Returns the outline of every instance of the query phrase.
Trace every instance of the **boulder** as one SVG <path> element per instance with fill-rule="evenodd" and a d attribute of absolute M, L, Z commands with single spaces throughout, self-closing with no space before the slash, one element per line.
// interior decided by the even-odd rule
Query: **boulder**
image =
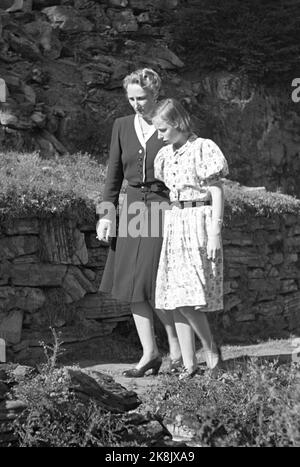
<path fill-rule="evenodd" d="M 0 289 L 0 311 L 8 311 L 14 308 L 18 308 L 25 311 L 29 312 L 33 312 L 40 308 L 45 302 L 46 298 L 44 293 L 40 288 L 23 287 L 1 286 Z"/>
<path fill-rule="evenodd" d="M 47 286 L 51 287 L 57 286 L 61 286 L 62 282 L 67 270 L 67 266 L 63 265 L 48 264 L 44 263 L 38 264 L 13 264 L 11 271 L 11 276 L 12 284 L 18 286 L 33 286 L 31 287 Z"/>
<path fill-rule="evenodd" d="M 55 29 L 57 28 L 64 32 L 72 33 L 76 33 L 87 32 L 92 31 L 94 27 L 92 22 L 80 16 L 76 10 L 70 6 L 54 6 L 52 7 L 44 8 L 42 11 L 48 18 L 53 28 Z"/>
<path fill-rule="evenodd" d="M 48 22 L 47 22 L 40 19 L 33 22 L 25 24 L 24 29 L 26 33 L 31 35 L 35 40 L 38 45 L 42 48 L 44 56 L 52 60 L 57 59 L 61 53 L 62 45 L 55 30 L 51 26 Z"/>
<path fill-rule="evenodd" d="M 0 337 L 4 339 L 8 343 L 12 344 L 16 344 L 21 341 L 22 328 L 23 316 L 24 312 L 19 309 L 14 309 L 16 310 L 11 310 L 7 313 L 0 313 Z"/>
<path fill-rule="evenodd" d="M 0 260 L 7 259 L 13 259 L 17 257 L 34 253 L 38 252 L 39 246 L 39 241 L 37 236 L 32 235 L 28 235 L 24 236 L 22 235 L 13 236 L 0 238 Z"/>
<path fill-rule="evenodd" d="M 69 303 L 79 300 L 88 292 L 97 292 L 95 287 L 86 276 L 82 273 L 80 269 L 73 266 L 69 266 L 67 272 L 62 283 L 62 287 L 66 292 L 66 302 Z"/>
<path fill-rule="evenodd" d="M 138 24 L 136 18 L 133 13 L 131 9 L 120 10 L 112 9 L 108 9 L 107 12 L 108 17 L 112 20 L 112 24 L 116 31 L 120 33 L 131 32 L 136 32 L 138 29 Z"/>
<path fill-rule="evenodd" d="M 40 233 L 40 239 L 42 246 L 42 256 L 44 261 L 52 263 L 63 264 L 74 264 L 78 265 L 83 264 L 87 264 L 88 260 L 88 253 L 85 242 L 85 236 L 74 225 L 72 221 L 62 221 L 53 219 L 47 220 L 45 218 L 41 224 Z"/>

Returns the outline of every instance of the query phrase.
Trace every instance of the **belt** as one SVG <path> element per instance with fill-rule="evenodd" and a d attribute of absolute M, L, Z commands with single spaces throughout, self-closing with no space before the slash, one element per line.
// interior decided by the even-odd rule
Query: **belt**
<path fill-rule="evenodd" d="M 141 183 L 133 185 L 134 184 L 129 184 L 130 187 L 135 188 L 140 188 L 142 192 L 159 192 L 166 191 L 168 190 L 164 183 L 160 182 L 148 182 L 150 183 L 144 182 L 146 183 Z"/>
<path fill-rule="evenodd" d="M 192 207 L 196 207 L 208 205 L 212 205 L 211 204 L 210 200 L 202 200 L 204 201 L 199 200 L 196 200 L 192 201 L 176 201 L 171 203 L 171 208 L 175 207 L 175 206 L 181 209 Z"/>

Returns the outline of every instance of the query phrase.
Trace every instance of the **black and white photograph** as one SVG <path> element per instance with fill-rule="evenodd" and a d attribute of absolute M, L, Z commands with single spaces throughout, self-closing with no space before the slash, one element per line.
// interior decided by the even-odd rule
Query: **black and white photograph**
<path fill-rule="evenodd" d="M 101 448 L 98 460 L 107 464 L 200 464 L 201 447 L 300 447 L 300 0 L 0 0 L 0 448 L 34 447 Z"/>

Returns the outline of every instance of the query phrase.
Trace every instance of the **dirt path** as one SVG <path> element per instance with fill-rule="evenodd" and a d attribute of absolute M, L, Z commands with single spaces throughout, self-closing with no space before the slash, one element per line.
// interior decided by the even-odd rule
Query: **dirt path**
<path fill-rule="evenodd" d="M 225 368 L 231 369 L 237 361 L 245 361 L 252 357 L 271 359 L 277 359 L 281 363 L 285 363 L 300 360 L 300 337 L 280 340 L 271 340 L 267 342 L 255 345 L 243 346 L 222 346 L 222 354 Z M 129 390 L 133 390 L 140 395 L 148 391 L 153 387 L 158 386 L 162 380 L 167 375 L 168 369 L 168 361 L 165 357 L 158 376 L 146 376 L 142 378 L 127 378 L 122 375 L 123 371 L 128 368 L 134 367 L 133 363 L 105 363 L 89 360 L 79 362 L 79 366 L 83 369 L 102 372 L 111 375 L 116 381 Z M 197 357 L 199 364 L 205 363 L 201 350 L 197 352 Z"/>

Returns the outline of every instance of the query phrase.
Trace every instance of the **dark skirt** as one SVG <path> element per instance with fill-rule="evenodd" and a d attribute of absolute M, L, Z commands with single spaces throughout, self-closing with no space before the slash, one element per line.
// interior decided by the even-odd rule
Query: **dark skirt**
<path fill-rule="evenodd" d="M 117 237 L 112 239 L 108 254 L 107 260 L 99 289 L 101 292 L 110 293 L 114 299 L 130 303 L 155 300 L 156 279 L 162 243 L 163 227 L 163 212 L 168 209 L 169 203 L 168 191 L 154 192 L 150 191 L 143 193 L 141 189 L 128 186 L 120 216 Z"/>

